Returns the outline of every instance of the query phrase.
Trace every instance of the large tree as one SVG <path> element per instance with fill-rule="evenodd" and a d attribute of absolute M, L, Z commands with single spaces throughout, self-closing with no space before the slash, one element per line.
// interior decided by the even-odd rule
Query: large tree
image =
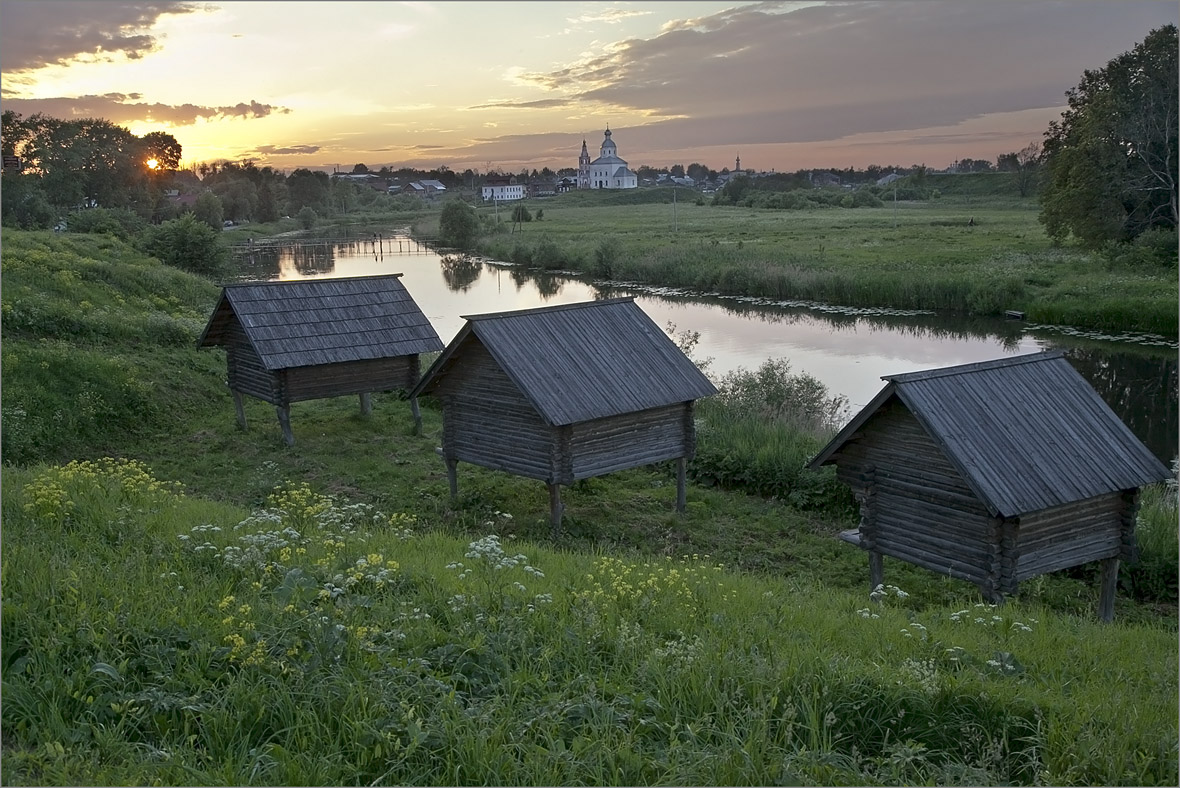
<path fill-rule="evenodd" d="M 1178 32 L 1174 24 L 1151 31 L 1134 49 L 1115 58 L 1099 71 L 1086 71 L 1079 85 L 1067 92 L 1068 106 L 1060 121 L 1051 122 L 1043 147 L 1045 175 L 1040 218 L 1050 236 L 1061 240 L 1071 234 L 1088 247 L 1097 247 L 1109 241 L 1127 241 L 1153 228 L 1177 228 Z"/>
<path fill-rule="evenodd" d="M 41 191 L 51 204 L 63 207 L 75 206 L 89 199 L 105 207 L 133 207 L 145 215 L 151 215 L 155 201 L 165 182 L 178 167 L 182 152 L 181 145 L 169 134 L 156 131 L 141 138 L 107 120 L 91 118 L 64 120 L 39 114 L 25 118 L 6 110 L 2 120 L 4 153 L 21 157 L 22 178 Z"/>

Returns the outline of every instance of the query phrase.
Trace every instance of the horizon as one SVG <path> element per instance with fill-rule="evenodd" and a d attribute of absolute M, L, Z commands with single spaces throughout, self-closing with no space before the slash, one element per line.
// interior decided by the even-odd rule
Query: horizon
<path fill-rule="evenodd" d="M 182 169 L 211 162 L 248 160 L 280 170 L 352 171 L 354 166 L 516 172 L 575 167 L 583 140 L 595 152 L 607 127 L 631 170 L 698 163 L 720 172 L 741 157 L 744 169 L 765 172 L 925 165 L 937 171 L 965 158 L 991 160 L 1042 140 L 1086 70 L 1094 70 L 1137 45 L 1151 30 L 1180 21 L 1180 6 L 1169 0 L 1035 0 L 995 3 L 949 0 L 708 2 L 154 3 L 0 0 L 0 60 L 3 109 L 62 118 L 104 118 L 140 136 L 159 130 L 173 135 L 183 148 Z"/>

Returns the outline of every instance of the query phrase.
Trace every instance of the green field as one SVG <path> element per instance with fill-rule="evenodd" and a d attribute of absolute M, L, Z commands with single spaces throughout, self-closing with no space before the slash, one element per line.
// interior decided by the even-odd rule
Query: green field
<path fill-rule="evenodd" d="M 674 470 L 661 464 L 580 482 L 565 492 L 565 531 L 550 537 L 544 484 L 461 464 L 459 501 L 452 506 L 439 457 L 440 410 L 424 402 L 424 435 L 416 436 L 407 404 L 394 394 L 375 395 L 372 416 L 361 417 L 355 397 L 300 403 L 291 409 L 296 446 L 285 448 L 271 407 L 248 400 L 249 431 L 236 430 L 222 352 L 194 348 L 219 290 L 207 281 L 173 270 L 110 238 L 3 231 L 3 696 L 3 784 L 522 784 L 718 784 L 1175 785 L 1177 780 L 1176 490 L 1149 489 L 1139 531 L 1159 588 L 1145 596 L 1121 591 L 1114 625 L 1095 623 L 1096 573 L 1089 568 L 1032 580 L 1002 609 L 981 604 L 973 587 L 887 559 L 884 597 L 870 600 L 865 556 L 834 537 L 856 522 L 837 491 L 813 479 L 772 498 L 694 481 L 685 516 L 673 514 Z M 700 454 L 758 468 L 742 444 L 792 480 L 823 424 L 765 423 L 759 441 L 732 408 L 712 403 L 701 411 Z"/>
<path fill-rule="evenodd" d="M 787 210 L 718 206 L 686 189 L 668 189 L 642 189 L 627 193 L 578 192 L 525 202 L 530 214 L 543 218 L 514 225 L 510 220 L 511 205 L 480 208 L 485 228 L 475 251 L 492 258 L 543 268 L 587 272 L 599 278 L 685 288 L 699 292 L 814 301 L 840 305 L 918 309 L 998 316 L 1009 310 L 1023 311 L 1034 322 L 1106 331 L 1148 332 L 1175 338 L 1177 334 L 1177 261 L 1174 234 L 1163 253 L 1155 248 L 1124 254 L 1088 252 L 1069 244 L 1054 246 L 1039 223 L 1037 201 L 1007 193 L 1001 176 L 941 176 L 930 180 L 941 187 L 942 197 L 874 208 Z M 425 239 L 437 236 L 437 216 L 419 220 L 414 232 Z"/>

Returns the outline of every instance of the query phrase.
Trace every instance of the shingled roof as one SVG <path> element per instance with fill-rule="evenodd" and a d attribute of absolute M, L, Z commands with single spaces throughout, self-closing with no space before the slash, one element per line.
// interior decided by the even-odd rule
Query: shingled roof
<path fill-rule="evenodd" d="M 443 350 L 443 344 L 432 326 L 399 279 L 401 274 L 375 276 L 263 282 L 226 285 L 197 347 L 225 345 L 225 332 L 235 316 L 268 370 L 411 355 Z"/>
<path fill-rule="evenodd" d="M 1169 478 L 1169 471 L 1140 441 L 1064 357 L 1060 350 L 998 360 L 883 377 L 889 384 L 808 464 L 813 469 L 832 461 L 832 457 L 890 398 L 898 398 L 940 447 L 978 497 L 995 516 L 1012 517 L 1121 490 L 1132 489 Z"/>
<path fill-rule="evenodd" d="M 630 297 L 464 317 L 466 324 L 422 378 L 411 397 L 434 389 L 469 342 L 478 340 L 547 423 L 560 426 L 689 401 L 718 393 L 712 383 Z"/>

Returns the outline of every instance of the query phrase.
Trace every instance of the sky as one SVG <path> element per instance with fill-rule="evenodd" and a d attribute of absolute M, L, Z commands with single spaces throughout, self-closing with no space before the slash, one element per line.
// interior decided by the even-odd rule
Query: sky
<path fill-rule="evenodd" d="M 1180 4 L 1172 0 L 891 0 L 731 2 L 113 2 L 109 0 L 0 0 L 0 107 L 27 116 L 38 112 L 60 118 L 104 118 L 141 136 L 154 130 L 170 133 L 183 145 L 183 167 L 205 162 L 249 159 L 288 172 L 297 168 L 351 171 L 355 165 L 508 172 L 576 166 L 583 139 L 596 157 L 606 128 L 632 169 L 699 162 L 715 170 L 735 167 L 764 171 L 924 164 L 939 170 L 963 158 L 990 160 L 1039 140 L 1066 106 L 1065 92 L 1164 24 L 1180 24 Z"/>

